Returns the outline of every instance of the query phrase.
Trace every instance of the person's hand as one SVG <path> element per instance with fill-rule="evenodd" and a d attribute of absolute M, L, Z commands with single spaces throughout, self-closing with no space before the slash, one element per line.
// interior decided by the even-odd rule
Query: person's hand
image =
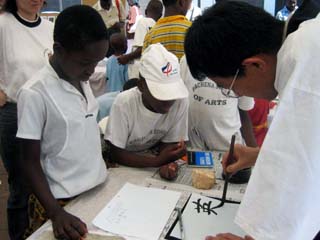
<path fill-rule="evenodd" d="M 178 172 L 179 168 L 177 163 L 176 162 L 172 162 L 172 163 L 167 164 L 160 167 L 159 172 L 160 176 L 165 179 L 168 180 L 173 180 L 178 176 Z"/>
<path fill-rule="evenodd" d="M 229 153 L 230 152 L 225 153 L 222 160 L 222 164 L 224 172 L 230 173 L 232 174 L 242 169 L 248 168 L 254 166 L 256 160 L 259 153 L 259 148 L 246 147 L 246 146 L 238 144 L 236 144 L 235 143 L 233 156 L 234 162 L 226 166 Z"/>
<path fill-rule="evenodd" d="M 230 233 L 227 233 L 223 234 L 219 234 L 215 236 L 208 236 L 204 239 L 207 240 L 255 240 L 249 236 L 245 236 L 244 238 L 236 236 L 236 235 Z"/>
<path fill-rule="evenodd" d="M 184 142 L 185 141 L 182 141 L 176 144 L 170 144 L 163 147 L 163 149 L 161 149 L 160 153 L 157 157 L 157 159 L 159 163 L 160 166 L 174 161 L 183 157 L 186 153 L 186 146 Z"/>
<path fill-rule="evenodd" d="M 56 211 L 54 215 L 51 217 L 54 235 L 56 239 L 64 239 L 77 240 L 81 239 L 86 236 L 87 231 L 88 232 L 86 224 L 83 222 L 77 217 L 70 214 L 61 208 L 60 210 Z"/>
<path fill-rule="evenodd" d="M 2 107 L 6 104 L 7 100 L 7 96 L 3 90 L 0 90 L 0 107 Z"/>
<path fill-rule="evenodd" d="M 124 65 L 129 63 L 130 61 L 130 60 L 127 55 L 122 55 L 117 58 L 118 59 L 118 63 Z"/>

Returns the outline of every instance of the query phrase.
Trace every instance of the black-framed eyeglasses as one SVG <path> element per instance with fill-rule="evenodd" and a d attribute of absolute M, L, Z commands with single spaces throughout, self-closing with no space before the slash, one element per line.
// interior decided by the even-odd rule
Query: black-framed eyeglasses
<path fill-rule="evenodd" d="M 221 88 L 221 92 L 225 97 L 230 98 L 239 98 L 239 97 L 232 89 L 234 85 L 236 79 L 237 79 L 239 72 L 239 67 L 236 72 L 229 88 L 225 89 L 226 88 Z"/>

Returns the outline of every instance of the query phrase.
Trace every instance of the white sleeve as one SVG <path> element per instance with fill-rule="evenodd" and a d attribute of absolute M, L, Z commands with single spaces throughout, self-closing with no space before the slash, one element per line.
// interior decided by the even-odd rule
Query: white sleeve
<path fill-rule="evenodd" d="M 313 239 L 319 230 L 320 222 L 320 193 L 319 189 L 320 183 L 319 175 L 320 171 L 320 150 L 319 146 L 320 138 L 320 129 L 318 125 L 320 121 L 320 90 L 318 61 L 314 61 L 314 56 L 319 56 L 319 39 L 313 39 L 304 33 L 303 38 L 311 41 L 301 42 L 298 49 L 294 47 L 302 38 L 288 44 L 283 45 L 278 54 L 276 87 L 280 96 L 280 102 L 267 135 L 261 149 L 247 188 L 235 221 L 250 235 L 256 239 L 266 239 L 270 240 L 287 239 L 294 240 Z M 298 34 L 289 38 L 294 39 Z M 317 34 L 312 31 L 313 37 Z M 278 86 L 280 83 L 281 91 Z"/>
<path fill-rule="evenodd" d="M 243 96 L 238 99 L 238 108 L 244 111 L 246 111 L 251 110 L 254 106 L 254 99 L 251 97 L 250 97 Z"/>
<path fill-rule="evenodd" d="M 178 100 L 176 101 L 180 101 L 179 105 L 177 109 L 178 113 L 177 113 L 172 126 L 169 130 L 167 134 L 162 140 L 160 141 L 169 143 L 170 142 L 178 142 L 181 140 L 188 141 L 188 114 L 189 102 L 188 97 L 184 99 Z"/>
<path fill-rule="evenodd" d="M 17 104 L 18 112 L 18 126 L 17 137 L 20 138 L 36 140 L 40 140 L 42 135 L 42 131 L 45 124 L 46 118 L 46 113 L 44 101 L 39 93 L 33 90 L 29 89 L 22 89 L 18 95 L 18 100 Z"/>
<path fill-rule="evenodd" d="M 139 20 L 136 27 L 134 39 L 133 43 L 133 47 L 142 47 L 143 45 L 144 40 L 145 36 L 149 30 L 149 29 L 144 18 L 143 18 Z"/>
<path fill-rule="evenodd" d="M 118 95 L 116 99 L 111 108 L 110 114 L 107 125 L 104 137 L 104 139 L 109 141 L 114 145 L 125 150 L 127 142 L 129 134 L 129 125 L 127 112 L 122 104 L 119 104 L 119 101 L 117 101 L 117 98 L 122 95 Z"/>

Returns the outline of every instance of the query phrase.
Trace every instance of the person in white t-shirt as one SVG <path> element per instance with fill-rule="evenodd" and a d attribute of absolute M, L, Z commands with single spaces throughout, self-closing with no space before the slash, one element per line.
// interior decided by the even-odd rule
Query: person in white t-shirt
<path fill-rule="evenodd" d="M 197 17 L 201 15 L 202 14 L 202 10 L 192 2 L 191 3 L 190 7 L 186 15 L 186 18 L 190 21 L 194 21 L 196 18 Z M 212 4 L 212 5 L 215 4 L 215 0 Z"/>
<path fill-rule="evenodd" d="M 147 33 L 154 25 L 158 19 L 162 16 L 163 8 L 161 1 L 157 0 L 151 0 L 148 4 L 146 8 L 145 13 L 146 17 L 142 17 L 137 24 L 135 32 L 134 39 L 132 45 L 132 52 L 118 57 L 118 62 L 123 65 L 128 64 L 128 71 L 129 79 L 139 78 L 139 60 L 141 56 L 144 38 Z"/>
<path fill-rule="evenodd" d="M 32 1 L 12 0 L 7 0 L 0 15 L 0 115 L 0 146 L 1 158 L 8 174 L 9 192 L 9 196 L 7 204 L 7 214 L 9 235 L 11 239 L 22 239 L 25 228 L 28 224 L 28 217 L 27 208 L 29 193 L 24 185 L 18 165 L 18 161 L 20 153 L 16 137 L 17 127 L 17 92 L 20 88 L 34 73 L 42 68 L 48 60 L 48 56 L 52 51 L 52 46 L 53 24 L 47 20 L 41 18 L 38 14 L 43 5 L 43 0 Z"/>
<path fill-rule="evenodd" d="M 52 222 L 54 236 L 59 239 L 79 239 L 85 236 L 87 229 L 86 224 L 63 209 L 60 205 L 58 200 L 69 200 L 103 182 L 106 178 L 106 167 L 102 156 L 99 129 L 96 120 L 98 105 L 89 85 L 88 80 L 98 62 L 103 59 L 108 49 L 107 30 L 101 17 L 92 7 L 82 5 L 67 8 L 61 12 L 55 21 L 53 53 L 48 64 L 33 76 L 21 89 L 18 94 L 18 129 L 17 136 L 20 142 L 24 164 L 23 168 L 26 178 L 32 189 L 34 195 L 29 204 L 33 204 L 34 209 L 30 207 L 30 231 L 35 230 L 34 226 L 38 226 L 49 218 Z"/>
<path fill-rule="evenodd" d="M 252 126 L 247 111 L 253 108 L 254 104 L 253 98 L 247 97 L 232 98 L 225 96 L 219 87 L 207 77 L 204 81 L 200 82 L 193 78 L 188 67 L 185 56 L 181 60 L 180 64 L 181 70 L 181 76 L 189 92 L 189 121 L 188 125 L 189 145 L 191 148 L 211 151 L 215 150 L 226 151 L 229 149 L 230 140 L 232 135 L 236 134 L 236 143 L 243 144 L 245 143 L 247 146 L 256 147 Z"/>
<path fill-rule="evenodd" d="M 206 76 L 215 81 L 217 85 L 233 91 L 240 96 L 244 95 L 271 100 L 278 95 L 280 101 L 278 107 L 261 149 L 235 145 L 233 157 L 235 161 L 232 165 L 226 166 L 227 153 L 224 157 L 223 162 L 224 170 L 231 173 L 243 168 L 255 165 L 253 172 L 236 216 L 235 221 L 250 237 L 244 239 L 269 240 L 277 240 L 281 239 L 296 240 L 319 239 L 319 235 L 315 237 L 319 231 L 320 225 L 320 193 L 319 189 L 320 183 L 320 149 L 318 145 L 320 138 L 320 129 L 318 125 L 320 121 L 320 73 L 319 69 L 320 53 L 320 14 L 314 19 L 302 23 L 296 31 L 288 35 L 287 39 L 282 43 L 284 24 L 263 10 L 246 3 L 237 1 L 222 1 L 206 11 L 203 15 L 193 22 L 185 39 L 185 51 L 188 64 L 191 72 L 196 79 L 201 79 Z M 213 236 L 208 236 L 205 240 L 244 240 L 230 233 Z"/>
<path fill-rule="evenodd" d="M 116 97 L 112 107 L 104 137 L 111 149 L 110 154 L 111 160 L 127 166 L 136 167 L 158 167 L 174 161 L 185 155 L 186 151 L 184 141 L 188 140 L 187 132 L 188 98 L 187 100 L 188 92 L 180 76 L 179 62 L 175 55 L 169 52 L 160 44 L 154 44 L 147 48 L 141 58 L 140 67 L 140 77 L 137 83 L 138 87 L 129 90 L 121 93 Z M 158 145 L 160 149 L 159 155 L 155 156 L 140 155 L 138 152 L 144 151 L 152 148 Z"/>

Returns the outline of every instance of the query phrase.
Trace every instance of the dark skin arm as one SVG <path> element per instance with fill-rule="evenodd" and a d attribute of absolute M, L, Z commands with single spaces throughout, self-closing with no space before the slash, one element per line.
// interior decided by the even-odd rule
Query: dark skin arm
<path fill-rule="evenodd" d="M 136 50 L 128 54 L 122 55 L 118 57 L 118 63 L 123 65 L 127 64 L 131 61 L 135 59 L 137 59 L 141 57 L 142 49 L 142 47 L 138 47 Z"/>
<path fill-rule="evenodd" d="M 119 164 L 131 167 L 137 167 L 141 168 L 146 167 L 159 167 L 174 161 L 180 158 L 186 154 L 186 146 L 183 142 L 168 144 L 164 147 L 163 147 L 158 156 L 150 156 L 142 155 L 119 148 L 115 146 L 112 143 L 108 142 L 106 143 L 110 145 L 110 155 L 111 161 L 119 163 Z"/>
<path fill-rule="evenodd" d="M 40 163 L 40 140 L 34 140 L 20 139 L 21 152 L 23 157 L 23 161 L 24 173 L 25 177 L 32 189 L 34 193 L 42 205 L 45 209 L 48 217 L 52 220 L 53 230 L 55 237 L 61 239 L 68 239 L 77 240 L 84 236 L 88 231 L 85 223 L 75 216 L 71 215 L 62 208 L 52 194 L 45 176 Z"/>
<path fill-rule="evenodd" d="M 257 147 L 257 145 L 255 137 L 253 131 L 252 123 L 248 113 L 249 112 L 239 109 L 240 118 L 241 122 L 241 128 L 240 130 L 243 137 L 247 146 L 252 147 Z"/>

